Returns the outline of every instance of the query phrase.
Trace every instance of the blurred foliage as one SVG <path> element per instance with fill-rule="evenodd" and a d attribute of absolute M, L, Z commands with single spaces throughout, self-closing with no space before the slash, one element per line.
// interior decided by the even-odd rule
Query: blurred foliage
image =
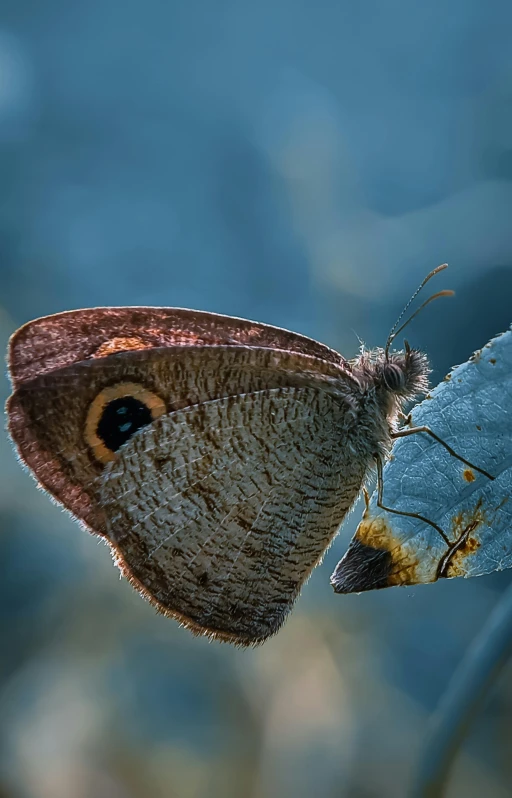
<path fill-rule="evenodd" d="M 438 286 L 455 287 L 457 298 L 434 304 L 416 320 L 407 337 L 431 355 L 435 380 L 510 323 L 512 284 L 512 93 L 511 6 L 505 0 L 389 3 L 312 0 L 185 2 L 82 0 L 3 0 L 0 27 L 0 229 L 2 242 L 0 335 L 3 341 L 24 320 L 70 308 L 106 304 L 184 305 L 252 318 L 303 331 L 353 356 L 360 336 L 368 345 L 382 344 L 404 302 L 427 271 L 446 259 L 453 266 Z M 285 629 L 263 647 L 247 652 L 197 639 L 156 614 L 118 576 L 107 550 L 38 492 L 3 438 L 0 442 L 0 795 L 10 798 L 310 798 L 394 798 L 404 795 L 432 710 L 469 643 L 510 581 L 509 574 L 360 596 L 334 597 L 328 579 L 361 514 L 358 505 L 322 566 L 316 570 Z M 503 676 L 456 766 L 449 797 L 510 796 L 512 672 Z"/>

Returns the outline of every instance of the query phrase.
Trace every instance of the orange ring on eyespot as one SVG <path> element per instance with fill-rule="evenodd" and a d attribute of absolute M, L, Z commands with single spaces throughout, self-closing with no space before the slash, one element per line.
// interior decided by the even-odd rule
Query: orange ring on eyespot
<path fill-rule="evenodd" d="M 166 405 L 160 397 L 140 384 L 132 382 L 121 382 L 104 389 L 96 396 L 89 408 L 85 425 L 84 434 L 85 440 L 91 449 L 96 460 L 104 464 L 115 460 L 117 453 L 106 446 L 104 441 L 97 435 L 98 426 L 104 411 L 108 404 L 114 400 L 125 397 L 131 397 L 143 403 L 149 410 L 154 421 L 166 412 Z"/>

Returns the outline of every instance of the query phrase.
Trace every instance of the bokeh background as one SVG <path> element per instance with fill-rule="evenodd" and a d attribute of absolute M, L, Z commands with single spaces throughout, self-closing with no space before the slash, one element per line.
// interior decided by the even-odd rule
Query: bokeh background
<path fill-rule="evenodd" d="M 434 286 L 456 288 L 456 299 L 436 302 L 415 321 L 407 337 L 431 355 L 435 380 L 510 323 L 512 312 L 512 5 L 505 0 L 215 0 L 44 0 L 0 0 L 0 333 L 3 344 L 18 325 L 37 316 L 83 306 L 137 304 L 179 305 L 252 318 L 304 332 L 353 357 L 361 340 L 381 346 L 399 311 L 425 273 L 444 260 L 452 265 Z M 358 505 L 280 634 L 257 650 L 243 651 L 197 638 L 156 614 L 118 575 L 107 548 L 77 526 L 42 494 L 18 465 L 5 435 L 0 445 L 0 796 L 8 798 L 391 798 L 405 796 L 431 714 L 463 654 L 510 581 L 510 573 L 346 597 L 334 596 L 328 579 L 361 515 Z M 512 669 L 508 669 L 494 690 L 458 758 L 448 796 L 502 798 L 512 795 Z"/>

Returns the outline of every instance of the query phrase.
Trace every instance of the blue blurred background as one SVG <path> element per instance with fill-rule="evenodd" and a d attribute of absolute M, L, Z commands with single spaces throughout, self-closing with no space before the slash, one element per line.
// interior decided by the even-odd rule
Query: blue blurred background
<path fill-rule="evenodd" d="M 17 325 L 37 316 L 82 306 L 140 304 L 187 306 L 257 319 L 304 332 L 353 357 L 361 340 L 381 346 L 402 306 L 425 273 L 445 260 L 452 265 L 434 286 L 456 288 L 457 298 L 436 303 L 416 320 L 407 337 L 431 355 L 435 381 L 512 321 L 512 5 L 504 0 L 358 0 L 187 0 L 44 0 L 0 0 L 0 334 L 4 344 Z M 359 504 L 321 567 L 316 570 L 284 630 L 258 650 L 242 651 L 196 638 L 155 613 L 119 576 L 104 545 L 85 533 L 43 495 L 17 463 L 5 436 L 0 443 L 0 796 L 8 798 L 392 798 L 405 795 L 431 713 L 467 647 L 510 580 L 510 574 L 345 597 L 333 595 L 328 579 L 360 517 Z M 512 669 L 500 681 L 459 757 L 448 796 L 502 798 L 512 795 Z"/>

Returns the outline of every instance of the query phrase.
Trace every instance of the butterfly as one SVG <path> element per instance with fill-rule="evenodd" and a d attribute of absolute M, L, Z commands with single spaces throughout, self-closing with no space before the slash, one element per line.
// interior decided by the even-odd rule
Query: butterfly
<path fill-rule="evenodd" d="M 7 404 L 9 431 L 21 458 L 41 486 L 89 530 L 109 542 L 116 563 L 134 587 L 159 610 L 199 634 L 245 646 L 262 642 L 280 628 L 312 571 L 321 560 L 375 466 L 380 472 L 397 434 L 397 421 L 405 403 L 427 389 L 429 367 L 425 354 L 406 345 L 404 351 L 390 353 L 393 330 L 385 349 L 364 350 L 351 361 L 323 344 L 287 330 L 242 319 L 187 309 L 147 307 L 110 307 L 69 311 L 31 321 L 11 337 L 8 360 L 13 392 Z"/>

